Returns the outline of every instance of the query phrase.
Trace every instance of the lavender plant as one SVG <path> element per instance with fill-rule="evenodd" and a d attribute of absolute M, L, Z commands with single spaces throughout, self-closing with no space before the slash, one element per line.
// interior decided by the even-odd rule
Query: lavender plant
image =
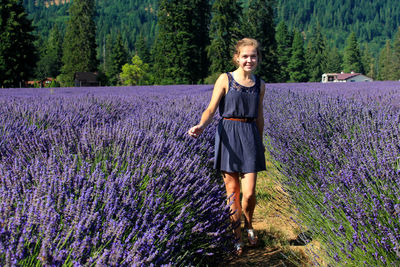
<path fill-rule="evenodd" d="M 209 127 L 201 139 L 195 140 L 186 135 L 187 128 L 198 120 L 199 111 L 204 108 L 211 95 L 211 88 L 207 86 L 189 86 L 153 87 L 27 89 L 0 90 L 0 265 L 14 266 L 19 265 L 66 265 L 83 266 L 92 265 L 129 266 L 190 265 L 216 263 L 232 248 L 232 237 L 229 220 L 229 210 L 219 174 L 212 170 L 214 127 Z"/>
<path fill-rule="evenodd" d="M 327 84 L 283 84 L 267 85 L 265 116 L 266 120 L 266 132 L 269 148 L 279 168 L 285 175 L 284 185 L 298 208 L 302 224 L 307 226 L 315 238 L 320 240 L 331 259 L 333 265 L 360 266 L 400 265 L 399 243 L 400 213 L 400 145 L 400 113 L 399 108 L 400 86 L 398 82 L 375 82 L 373 83 Z"/>

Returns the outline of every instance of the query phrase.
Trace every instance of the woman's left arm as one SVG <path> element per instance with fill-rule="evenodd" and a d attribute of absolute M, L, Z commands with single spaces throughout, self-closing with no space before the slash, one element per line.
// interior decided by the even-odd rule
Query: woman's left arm
<path fill-rule="evenodd" d="M 263 139 L 264 122 L 263 109 L 263 100 L 265 92 L 265 83 L 262 79 L 260 82 L 260 91 L 258 109 L 258 115 L 256 121 L 257 126 L 261 139 L 262 141 Z"/>

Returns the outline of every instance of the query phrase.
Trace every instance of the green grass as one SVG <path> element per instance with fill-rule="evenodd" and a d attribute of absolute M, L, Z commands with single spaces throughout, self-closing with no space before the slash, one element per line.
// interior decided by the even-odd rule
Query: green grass
<path fill-rule="evenodd" d="M 268 153 L 266 153 L 266 170 L 258 174 L 256 190 L 257 201 L 256 216 L 261 219 L 266 223 L 273 221 L 272 214 L 278 214 L 282 222 L 289 221 L 292 228 L 290 233 L 287 225 L 279 225 L 278 221 L 274 224 L 269 224 L 265 230 L 258 231 L 258 235 L 260 243 L 259 247 L 264 250 L 271 250 L 276 249 L 280 251 L 270 257 L 269 262 L 272 266 L 310 266 L 313 256 L 313 252 L 312 245 L 302 246 L 292 246 L 290 243 L 290 236 L 297 235 L 307 230 L 293 220 L 297 219 L 297 209 L 292 202 L 288 193 L 284 192 L 281 182 L 285 178 L 274 164 L 272 159 Z M 252 265 L 250 264 L 246 266 L 269 266 L 260 264 Z"/>

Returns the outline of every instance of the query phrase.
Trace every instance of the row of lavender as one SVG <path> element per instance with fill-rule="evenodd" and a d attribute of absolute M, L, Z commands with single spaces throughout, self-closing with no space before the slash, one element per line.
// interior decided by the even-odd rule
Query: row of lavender
<path fill-rule="evenodd" d="M 220 178 L 211 168 L 214 127 L 209 127 L 202 139 L 194 140 L 186 135 L 187 129 L 199 120 L 199 111 L 204 108 L 211 95 L 211 86 L 178 86 L 173 87 L 98 88 L 72 88 L 23 90 L 4 90 L 0 92 L 0 265 L 91 265 L 129 266 L 136 265 L 190 265 L 221 260 L 221 255 L 233 248 L 229 220 L 229 214 Z"/>
<path fill-rule="evenodd" d="M 267 138 L 270 150 L 279 168 L 285 176 L 284 183 L 298 209 L 302 224 L 308 227 L 315 238 L 321 241 L 334 266 L 338 265 L 365 266 L 400 265 L 400 127 L 400 82 L 375 82 L 373 83 L 329 84 L 282 84 L 268 85 L 265 112 Z"/>

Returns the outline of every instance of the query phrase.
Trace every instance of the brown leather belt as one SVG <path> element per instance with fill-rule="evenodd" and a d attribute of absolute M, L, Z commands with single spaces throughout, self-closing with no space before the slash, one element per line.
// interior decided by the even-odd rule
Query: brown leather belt
<path fill-rule="evenodd" d="M 250 122 L 254 122 L 255 120 L 255 118 L 227 118 L 225 117 L 222 119 L 229 120 L 243 122 L 249 123 Z"/>

